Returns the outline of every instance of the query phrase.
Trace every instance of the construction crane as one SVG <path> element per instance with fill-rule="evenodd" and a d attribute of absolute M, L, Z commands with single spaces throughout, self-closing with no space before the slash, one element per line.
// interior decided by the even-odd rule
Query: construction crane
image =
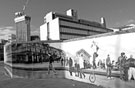
<path fill-rule="evenodd" d="M 17 17 L 19 17 L 25 14 L 25 11 L 27 6 L 29 2 L 29 0 L 27 0 L 25 4 L 23 6 L 22 12 L 16 12 L 15 15 Z"/>
<path fill-rule="evenodd" d="M 25 4 L 23 6 L 23 11 L 21 12 L 25 13 L 26 8 L 30 0 L 27 0 Z"/>

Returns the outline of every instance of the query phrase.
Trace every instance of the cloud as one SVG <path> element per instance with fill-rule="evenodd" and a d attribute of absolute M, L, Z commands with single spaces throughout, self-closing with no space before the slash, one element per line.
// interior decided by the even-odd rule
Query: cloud
<path fill-rule="evenodd" d="M 37 30 L 31 32 L 31 35 L 38 35 L 39 37 L 40 33 L 38 28 Z"/>
<path fill-rule="evenodd" d="M 15 30 L 15 27 L 11 26 L 6 26 L 8 27 L 0 27 L 0 30 L 5 30 L 6 29 L 11 30 Z"/>
<path fill-rule="evenodd" d="M 40 33 L 40 28 L 34 27 L 36 26 L 31 25 L 31 35 L 38 35 L 39 37 Z"/>
<path fill-rule="evenodd" d="M 16 34 L 16 28 L 13 26 L 1 26 L 0 29 L 0 39 L 8 39 L 8 35 L 11 34 Z M 40 33 L 40 31 L 39 33 L 40 29 L 32 25 L 31 26 L 31 35 L 38 35 L 39 37 Z"/>
<path fill-rule="evenodd" d="M 15 34 L 15 27 L 11 26 L 7 26 L 3 27 L 0 27 L 0 39 L 7 39 L 9 34 Z"/>
<path fill-rule="evenodd" d="M 115 23 L 116 27 L 119 27 L 131 24 L 135 24 L 135 20 L 133 19 L 128 19 L 130 20 L 126 20 L 119 22 L 117 22 Z"/>
<path fill-rule="evenodd" d="M 131 19 L 127 21 L 128 24 L 135 23 L 135 20 Z"/>

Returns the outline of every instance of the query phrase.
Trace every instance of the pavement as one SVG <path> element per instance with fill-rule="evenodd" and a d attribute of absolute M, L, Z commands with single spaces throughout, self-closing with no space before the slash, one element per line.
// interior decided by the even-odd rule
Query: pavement
<path fill-rule="evenodd" d="M 96 81 L 93 83 L 90 82 L 89 77 L 90 73 L 89 75 L 89 70 L 87 70 L 87 72 L 85 74 L 86 77 L 84 78 L 76 77 L 74 71 L 72 76 L 71 77 L 68 71 L 65 71 L 66 75 L 65 73 L 66 78 L 67 78 L 69 79 L 61 78 L 50 78 L 50 77 L 43 79 L 34 79 L 30 78 L 32 79 L 22 78 L 12 78 L 12 79 L 9 77 L 5 75 L 4 70 L 3 62 L 1 62 L 0 65 L 0 88 L 55 88 L 53 87 L 58 88 L 65 88 L 63 87 L 68 88 L 135 88 L 135 80 L 127 81 L 126 82 L 122 80 L 118 77 L 115 77 L 115 76 L 111 79 L 106 79 L 108 78 L 104 75 L 100 75 L 104 73 L 105 73 L 105 70 L 99 71 L 101 72 L 99 76 L 97 73 L 96 76 Z M 113 73 L 119 74 L 119 73 L 114 71 Z M 94 70 L 98 73 L 99 70 Z"/>
<path fill-rule="evenodd" d="M 52 79 L 47 79 L 39 80 L 35 79 L 37 80 L 33 79 L 12 79 L 0 80 L 0 88 L 104 88 L 102 87 L 97 86 L 90 84 L 84 83 L 71 80 L 63 79 L 54 79 L 50 78 Z"/>
<path fill-rule="evenodd" d="M 89 74 L 85 74 L 86 78 L 85 76 L 85 80 L 84 78 L 82 79 L 76 77 L 75 78 L 74 73 L 72 77 L 68 75 L 67 78 L 73 79 L 81 82 L 94 84 L 95 85 L 99 85 L 100 86 L 101 85 L 106 88 L 135 88 L 135 80 L 128 81 L 124 81 L 119 78 L 115 77 L 114 77 L 111 79 L 107 79 L 107 77 L 103 75 L 95 75 L 96 77 L 96 81 L 93 83 L 90 82 L 88 78 L 89 78 Z"/>
<path fill-rule="evenodd" d="M 0 88 L 103 88 L 102 86 L 98 86 L 93 84 L 81 82 L 70 79 L 60 78 L 52 78 L 40 79 L 36 79 L 20 78 L 11 78 L 7 75 L 5 73 L 3 62 L 0 62 Z"/>

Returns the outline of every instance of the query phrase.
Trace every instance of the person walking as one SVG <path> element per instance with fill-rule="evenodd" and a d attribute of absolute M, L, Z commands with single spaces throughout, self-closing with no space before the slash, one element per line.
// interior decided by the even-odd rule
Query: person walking
<path fill-rule="evenodd" d="M 54 68 L 52 63 L 54 62 L 54 54 L 50 55 L 52 54 L 48 54 L 49 56 L 49 65 L 48 70 L 48 74 L 50 74 L 50 68 L 56 75 L 56 72 Z"/>
<path fill-rule="evenodd" d="M 69 61 L 69 68 L 70 76 L 72 76 L 72 68 L 73 62 L 70 56 Z"/>
<path fill-rule="evenodd" d="M 108 53 L 106 60 L 107 72 L 107 78 L 110 79 L 111 79 L 111 71 L 112 65 L 111 67 L 111 62 L 109 54 Z"/>

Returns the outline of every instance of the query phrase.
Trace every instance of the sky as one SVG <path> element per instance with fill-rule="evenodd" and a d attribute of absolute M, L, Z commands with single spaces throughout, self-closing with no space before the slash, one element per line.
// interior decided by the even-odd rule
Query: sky
<path fill-rule="evenodd" d="M 66 10 L 71 9 L 73 9 L 77 10 L 79 19 L 84 19 L 92 21 L 100 22 L 100 18 L 103 17 L 105 17 L 107 25 L 108 28 L 117 27 L 133 23 L 135 23 L 135 0 L 29 0 L 29 2 L 26 8 L 25 13 L 30 16 L 31 16 L 32 20 L 31 21 L 31 29 L 33 33 L 39 31 L 40 26 L 44 23 L 44 16 L 48 13 L 52 11 L 64 14 L 66 14 Z M 14 13 L 20 11 L 22 11 L 23 7 L 23 6 L 27 0 L 0 0 L 0 38 L 4 38 L 4 35 L 15 32 L 15 25 L 14 20 L 15 16 Z"/>

